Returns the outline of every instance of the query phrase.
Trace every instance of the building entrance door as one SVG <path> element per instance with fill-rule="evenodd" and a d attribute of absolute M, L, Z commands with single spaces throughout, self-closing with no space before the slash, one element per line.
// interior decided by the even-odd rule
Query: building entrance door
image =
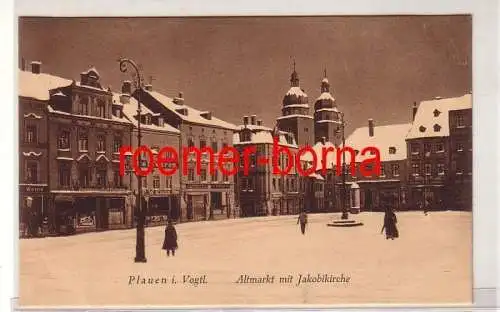
<path fill-rule="evenodd" d="M 365 206 L 365 210 L 369 211 L 373 211 L 373 202 L 372 191 L 368 189 L 364 191 L 365 195 L 365 202 L 364 200 Z"/>

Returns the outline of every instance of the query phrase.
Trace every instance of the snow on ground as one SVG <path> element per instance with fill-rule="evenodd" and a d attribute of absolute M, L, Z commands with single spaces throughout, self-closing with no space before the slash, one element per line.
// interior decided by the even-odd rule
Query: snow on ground
<path fill-rule="evenodd" d="M 133 260 L 135 253 L 135 230 L 122 230 L 63 237 L 22 240 L 20 244 L 20 306 L 73 305 L 87 306 L 98 305 L 115 306 L 202 305 L 340 304 L 399 303 L 412 304 L 469 303 L 471 299 L 472 276 L 471 213 L 461 212 L 437 212 L 426 216 L 417 212 L 399 212 L 400 239 L 387 241 L 380 232 L 383 215 L 379 213 L 363 213 L 352 217 L 365 223 L 362 227 L 342 228 L 326 227 L 328 223 L 339 214 L 318 214 L 309 216 L 310 223 L 305 236 L 301 235 L 294 216 L 266 217 L 179 224 L 177 228 L 180 247 L 175 257 L 168 258 L 161 249 L 164 227 L 146 228 L 147 263 L 135 264 Z M 316 275 L 320 273 L 349 276 L 350 283 L 296 284 L 298 273 Z M 174 275 L 178 284 L 129 285 L 130 276 L 137 276 L 169 279 Z M 268 274 L 277 276 L 273 284 L 234 284 L 241 274 L 256 276 Z M 207 283 L 196 286 L 182 283 L 182 276 L 187 274 L 198 276 L 206 275 Z M 279 283 L 278 277 L 293 275 L 293 282 L 289 284 Z"/>

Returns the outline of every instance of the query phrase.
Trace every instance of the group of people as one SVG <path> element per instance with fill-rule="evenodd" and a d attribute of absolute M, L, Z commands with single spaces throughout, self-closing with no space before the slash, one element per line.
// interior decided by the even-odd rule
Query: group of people
<path fill-rule="evenodd" d="M 387 206 L 384 216 L 384 220 L 381 232 L 382 234 L 385 229 L 386 239 L 394 239 L 399 237 L 399 232 L 397 226 L 397 218 L 395 213 L 393 209 Z M 300 224 L 300 229 L 302 234 L 305 235 L 306 226 L 308 222 L 306 211 L 302 211 L 299 215 L 297 220 L 297 224 Z"/>

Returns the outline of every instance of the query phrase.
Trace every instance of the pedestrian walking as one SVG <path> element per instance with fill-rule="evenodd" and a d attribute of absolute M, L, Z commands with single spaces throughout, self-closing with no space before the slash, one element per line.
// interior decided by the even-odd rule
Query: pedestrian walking
<path fill-rule="evenodd" d="M 297 222 L 298 225 L 300 223 L 301 232 L 304 236 L 305 235 L 305 231 L 307 222 L 308 222 L 307 217 L 307 215 L 305 211 L 303 211 L 299 214 Z"/>
<path fill-rule="evenodd" d="M 399 236 L 399 232 L 397 228 L 397 218 L 395 213 L 392 208 L 391 208 L 387 206 L 385 212 L 384 219 L 384 223 L 382 228 L 381 233 L 382 234 L 385 228 L 386 238 L 387 239 L 391 239 L 398 238 Z"/>
<path fill-rule="evenodd" d="M 167 251 L 167 256 L 170 256 L 170 253 L 172 253 L 172 256 L 175 256 L 175 251 L 178 247 L 177 240 L 177 235 L 176 230 L 173 224 L 171 219 L 167 220 L 167 225 L 165 229 L 165 235 L 163 244 L 162 249 Z"/>
<path fill-rule="evenodd" d="M 430 199 L 428 198 L 425 199 L 424 208 L 424 214 L 427 216 L 430 209 Z"/>

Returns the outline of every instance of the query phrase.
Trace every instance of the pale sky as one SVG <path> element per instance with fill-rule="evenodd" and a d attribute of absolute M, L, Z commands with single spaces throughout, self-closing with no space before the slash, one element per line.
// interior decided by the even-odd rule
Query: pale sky
<path fill-rule="evenodd" d="M 436 96 L 447 97 L 464 95 L 472 89 L 472 17 L 456 16 L 295 17 L 129 18 L 21 18 L 19 26 L 19 59 L 42 61 L 42 71 L 72 79 L 79 79 L 79 73 L 94 65 L 99 71 L 103 85 L 119 92 L 122 80 L 131 79 L 130 75 L 121 73 L 116 60 L 120 57 L 129 57 L 142 65 L 144 77 L 153 77 L 153 89 L 172 97 L 182 90 L 187 104 L 201 110 L 211 110 L 215 116 L 236 124 L 241 124 L 242 115 L 256 114 L 268 126 L 273 127 L 276 117 L 281 114 L 282 98 L 291 85 L 289 81 L 294 58 L 302 87 L 308 95 L 311 108 L 320 93 L 320 84 L 325 67 L 339 109 L 345 112 L 349 134 L 355 127 L 366 126 L 368 118 L 373 118 L 376 125 L 410 122 L 412 102 L 431 99 Z"/>

